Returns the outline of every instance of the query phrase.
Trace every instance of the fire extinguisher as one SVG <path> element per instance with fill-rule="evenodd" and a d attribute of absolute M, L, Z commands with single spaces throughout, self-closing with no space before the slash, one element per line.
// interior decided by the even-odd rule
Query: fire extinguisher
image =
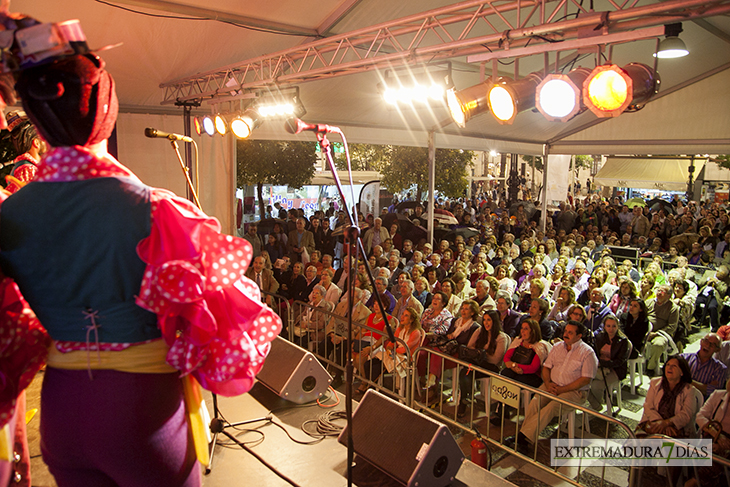
<path fill-rule="evenodd" d="M 479 431 L 475 425 L 474 429 L 476 433 L 476 437 L 471 441 L 471 461 L 477 465 L 488 470 L 490 469 L 489 461 L 491 456 L 486 442 L 483 438 Z"/>

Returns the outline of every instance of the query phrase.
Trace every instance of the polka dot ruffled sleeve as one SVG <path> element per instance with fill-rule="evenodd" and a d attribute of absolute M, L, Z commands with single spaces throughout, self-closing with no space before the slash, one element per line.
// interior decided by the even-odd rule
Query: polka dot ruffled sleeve
<path fill-rule="evenodd" d="M 23 297 L 16 283 L 10 278 L 4 276 L 0 272 L 0 429 L 14 416 L 17 396 L 27 388 L 45 362 L 51 341 L 48 335 Z M 0 195 L 0 203 L 6 196 Z"/>
<path fill-rule="evenodd" d="M 245 393 L 252 387 L 255 376 L 262 366 L 271 342 L 281 330 L 281 319 L 269 308 L 261 303 L 258 286 L 244 276 L 252 255 L 251 245 L 243 239 L 221 234 L 218 221 L 202 213 L 192 203 L 164 190 L 154 189 L 152 196 L 152 229 L 149 237 L 141 241 L 137 249 L 138 255 L 147 265 L 137 302 L 139 306 L 157 314 L 159 327 L 170 349 L 166 361 L 184 374 L 191 374 L 207 389 L 215 393 L 229 396 Z"/>

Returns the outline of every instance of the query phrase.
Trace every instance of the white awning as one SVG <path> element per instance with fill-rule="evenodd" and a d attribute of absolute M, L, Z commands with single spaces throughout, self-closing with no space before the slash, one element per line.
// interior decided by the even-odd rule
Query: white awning
<path fill-rule="evenodd" d="M 690 159 L 663 159 L 616 157 L 609 157 L 594 179 L 595 184 L 612 187 L 622 187 L 665 190 L 670 191 L 686 191 L 688 182 Z M 705 163 L 706 159 L 694 160 L 694 167 L 693 178 L 697 177 Z"/>
<path fill-rule="evenodd" d="M 376 180 L 380 180 L 382 176 L 376 171 L 353 171 L 352 174 L 354 184 L 364 184 L 370 181 Z M 335 185 L 334 179 L 330 171 L 323 171 L 321 172 L 316 172 L 312 180 L 309 184 L 314 185 Z M 349 185 L 349 177 L 346 171 L 338 171 L 338 176 L 342 185 Z"/>

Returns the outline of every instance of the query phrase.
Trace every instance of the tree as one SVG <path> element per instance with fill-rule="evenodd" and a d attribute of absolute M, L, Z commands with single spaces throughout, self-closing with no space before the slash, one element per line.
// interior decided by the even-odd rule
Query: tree
<path fill-rule="evenodd" d="M 719 155 L 713 160 L 721 167 L 730 169 L 730 155 Z"/>
<path fill-rule="evenodd" d="M 428 171 L 429 163 L 428 152 L 427 148 L 394 146 L 389 150 L 389 157 L 385 159 L 380 171 L 383 176 L 382 183 L 389 191 L 394 193 L 408 189 L 414 184 L 417 188 L 417 199 L 428 189 Z M 448 197 L 457 197 L 462 196 L 468 185 L 467 168 L 472 166 L 473 152 L 469 151 L 446 149 L 437 149 L 435 160 L 435 189 Z"/>
<path fill-rule="evenodd" d="M 239 140 L 237 144 L 237 186 L 256 185 L 259 204 L 260 219 L 264 218 L 265 205 L 263 199 L 262 189 L 264 184 L 277 185 L 284 185 L 295 188 L 300 188 L 310 182 L 314 174 L 314 168 L 316 161 L 315 144 L 311 142 L 287 141 L 267 141 Z"/>
<path fill-rule="evenodd" d="M 359 143 L 349 144 L 352 171 L 380 171 L 381 167 L 385 164 L 389 156 L 390 146 L 378 145 Z M 335 164 L 338 170 L 347 170 L 346 154 L 343 152 L 335 154 Z"/>

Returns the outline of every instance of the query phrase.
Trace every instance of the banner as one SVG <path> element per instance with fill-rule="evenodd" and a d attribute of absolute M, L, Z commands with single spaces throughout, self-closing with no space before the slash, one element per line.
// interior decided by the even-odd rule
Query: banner
<path fill-rule="evenodd" d="M 568 188 L 572 180 L 571 175 L 571 155 L 548 155 L 547 164 L 544 168 L 548 173 L 546 192 L 547 203 L 558 202 L 564 202 L 567 198 Z"/>

